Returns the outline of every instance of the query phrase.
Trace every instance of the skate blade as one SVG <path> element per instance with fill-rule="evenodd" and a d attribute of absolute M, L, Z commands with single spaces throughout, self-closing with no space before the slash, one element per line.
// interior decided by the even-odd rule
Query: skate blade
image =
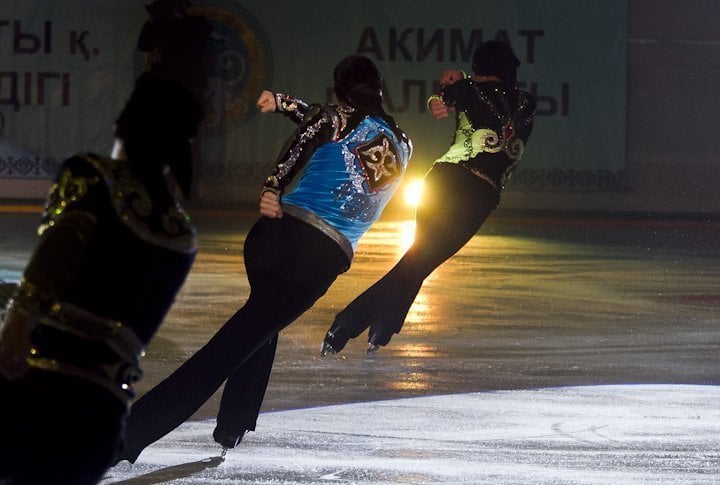
<path fill-rule="evenodd" d="M 329 343 L 324 341 L 321 346 L 320 355 L 324 357 L 324 356 L 337 354 L 337 352 Z"/>

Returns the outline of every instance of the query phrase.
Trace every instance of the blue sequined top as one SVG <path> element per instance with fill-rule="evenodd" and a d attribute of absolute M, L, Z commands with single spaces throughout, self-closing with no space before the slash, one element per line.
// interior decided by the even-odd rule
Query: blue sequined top
<path fill-rule="evenodd" d="M 302 123 L 280 157 L 272 174 L 265 183 L 263 190 L 272 190 L 280 194 L 284 212 L 300 218 L 322 230 L 352 254 L 360 238 L 379 217 L 400 183 L 412 151 L 411 141 L 396 127 L 391 127 L 384 117 L 363 115 L 348 105 L 327 105 L 309 107 L 302 119 Z M 285 193 L 285 188 L 296 178 L 295 185 Z M 292 116 L 297 116 L 297 111 L 293 110 Z"/>

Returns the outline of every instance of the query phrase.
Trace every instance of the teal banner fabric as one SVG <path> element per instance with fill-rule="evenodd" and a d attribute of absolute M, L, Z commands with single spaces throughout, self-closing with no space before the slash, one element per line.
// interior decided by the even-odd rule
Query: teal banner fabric
<path fill-rule="evenodd" d="M 197 144 L 202 186 L 211 187 L 214 198 L 243 199 L 241 192 L 256 190 L 294 126 L 288 119 L 258 113 L 254 103 L 262 89 L 290 93 L 310 102 L 332 101 L 332 69 L 338 60 L 350 53 L 364 53 L 377 63 L 384 77 L 387 110 L 411 136 L 416 148 L 408 173 L 421 175 L 448 147 L 455 128 L 452 120 L 434 120 L 425 107 L 426 98 L 438 88 L 437 81 L 445 68 L 469 71 L 473 46 L 488 39 L 509 40 L 522 63 L 518 77 L 522 86 L 538 99 L 536 127 L 520 166 L 511 181 L 510 190 L 601 190 L 622 188 L 625 155 L 627 0 L 457 0 L 449 4 L 419 0 L 366 1 L 193 0 L 190 14 L 204 16 L 213 27 L 208 46 L 208 85 L 204 100 L 207 116 Z M 110 151 L 112 125 L 144 64 L 136 42 L 147 15 L 144 0 L 61 0 L 5 0 L 0 5 L 0 108 L 3 123 L 0 138 L 0 177 L 48 176 L 54 163 L 79 150 Z"/>

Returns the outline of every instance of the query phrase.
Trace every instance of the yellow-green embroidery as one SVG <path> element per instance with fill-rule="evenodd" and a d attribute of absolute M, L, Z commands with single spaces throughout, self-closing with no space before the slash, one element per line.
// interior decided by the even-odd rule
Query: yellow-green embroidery
<path fill-rule="evenodd" d="M 62 172 L 55 183 L 51 186 L 49 196 L 44 211 L 43 222 L 38 229 L 38 232 L 41 236 L 48 228 L 53 226 L 58 217 L 73 203 L 75 203 L 82 199 L 87 193 L 89 187 L 95 184 L 99 181 L 99 176 L 90 177 L 74 176 L 70 169 L 66 167 Z"/>

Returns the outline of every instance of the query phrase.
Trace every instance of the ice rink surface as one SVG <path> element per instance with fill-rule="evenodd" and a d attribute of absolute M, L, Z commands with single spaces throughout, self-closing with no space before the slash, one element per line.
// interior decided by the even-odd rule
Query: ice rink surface
<path fill-rule="evenodd" d="M 622 385 L 573 387 L 516 391 L 498 391 L 405 399 L 265 413 L 260 416 L 257 433 L 252 433 L 221 462 L 219 446 L 212 441 L 213 420 L 191 421 L 145 450 L 135 465 L 124 462 L 111 469 L 102 484 L 372 484 L 413 484 L 446 483 L 469 484 L 720 484 L 720 387 L 683 385 Z"/>
<path fill-rule="evenodd" d="M 336 313 L 392 266 L 402 253 L 411 224 L 408 220 L 381 220 L 360 242 L 351 268 L 310 311 L 281 333 L 276 360 L 256 431 L 220 460 L 221 451 L 211 438 L 219 400 L 218 392 L 188 422 L 144 451 L 135 465 L 124 462 L 109 470 L 103 484 L 503 484 L 720 484 L 720 223 L 709 219 L 682 220 L 582 215 L 555 217 L 500 213 L 494 215 L 469 244 L 428 278 L 409 313 L 403 331 L 376 354 L 365 356 L 365 336 L 351 341 L 340 356 L 319 357 L 320 341 Z M 143 360 L 145 375 L 138 387 L 139 395 L 156 384 L 197 350 L 248 296 L 241 248 L 255 214 L 222 211 L 196 214 L 201 247 L 190 276 Z M 36 242 L 37 211 L 0 207 L 0 279 L 18 280 Z"/>

